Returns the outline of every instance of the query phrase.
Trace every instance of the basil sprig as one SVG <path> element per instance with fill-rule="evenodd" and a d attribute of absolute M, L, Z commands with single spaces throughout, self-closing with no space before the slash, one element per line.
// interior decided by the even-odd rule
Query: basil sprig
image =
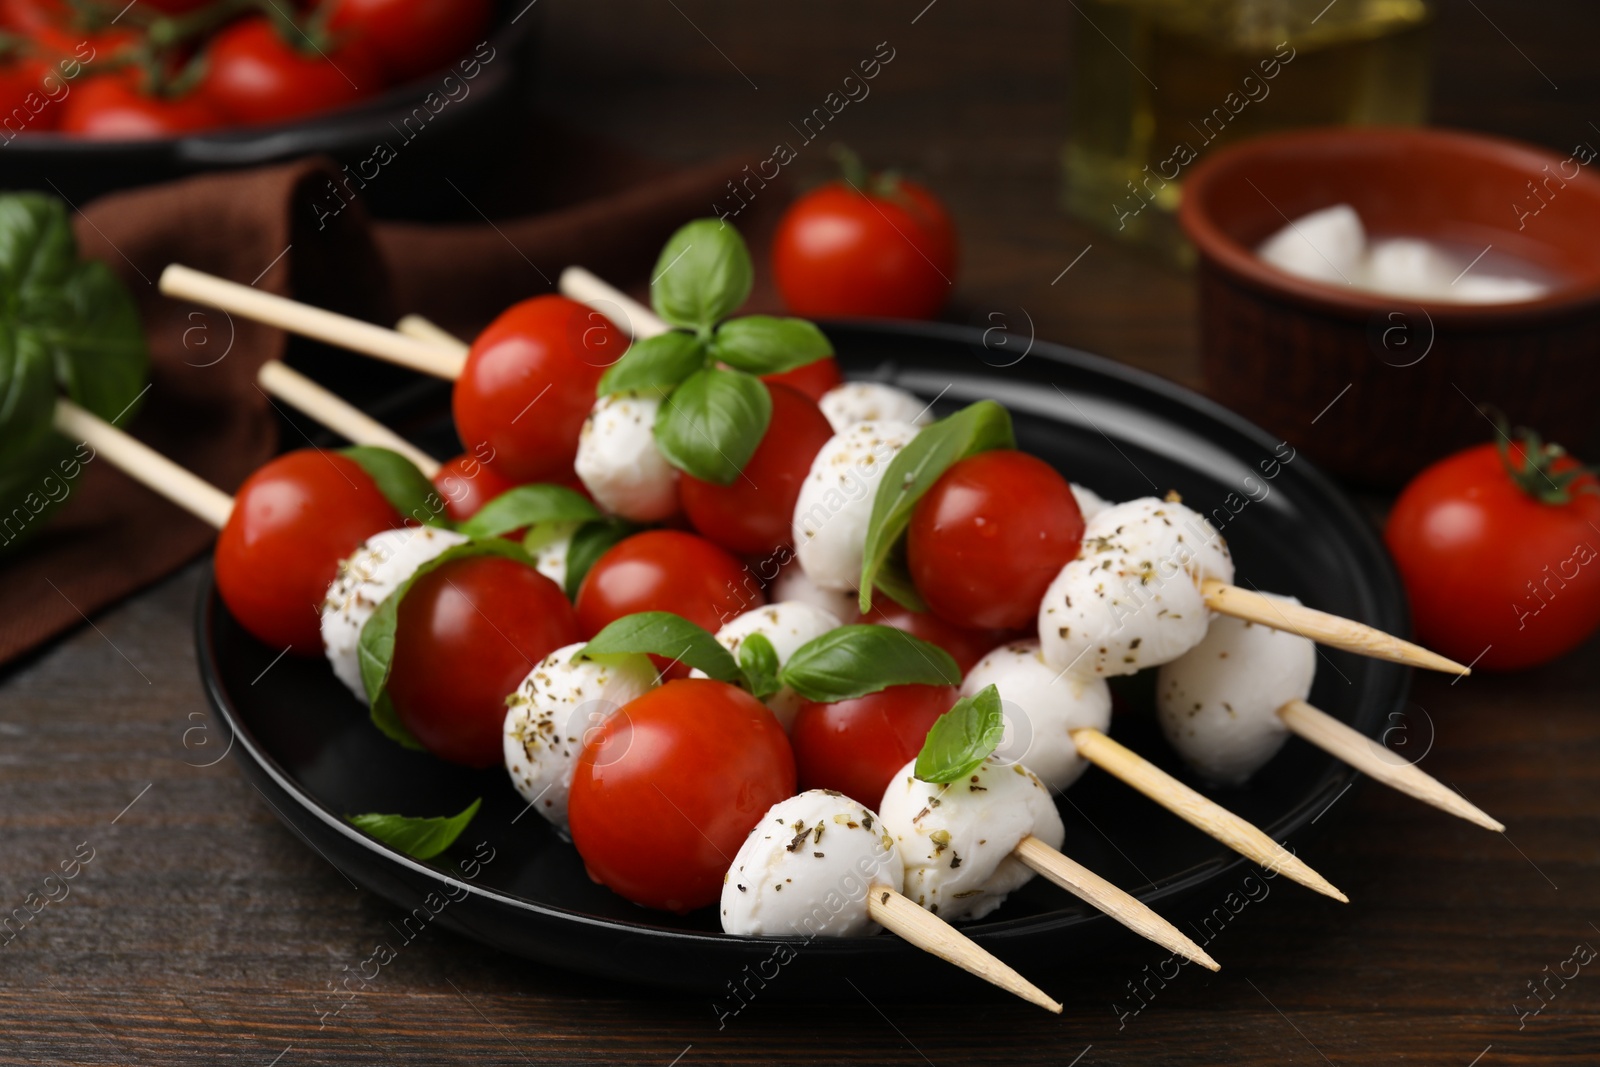
<path fill-rule="evenodd" d="M 779 681 L 780 663 L 776 651 L 769 638 L 764 634 L 756 632 L 744 636 L 740 643 L 738 662 L 753 695 L 760 699 L 765 699 L 781 689 L 783 684 Z"/>
<path fill-rule="evenodd" d="M 513 487 L 488 501 L 470 518 L 458 525 L 460 532 L 474 538 L 497 537 L 521 528 L 547 522 L 586 522 L 599 519 L 603 516 L 596 506 L 582 494 L 568 487 L 548 484 L 527 484 Z"/>
<path fill-rule="evenodd" d="M 734 684 L 744 683 L 746 679 L 737 661 L 708 631 L 674 613 L 662 611 L 634 613 L 616 620 L 606 626 L 575 655 L 582 657 L 636 653 L 646 653 L 681 662 L 717 680 Z"/>
<path fill-rule="evenodd" d="M 771 418 L 771 396 L 759 376 L 783 372 L 832 355 L 831 344 L 817 327 L 806 320 L 757 315 L 722 321 L 745 301 L 752 285 L 753 269 L 747 247 L 736 230 L 715 218 L 692 221 L 674 234 L 663 249 L 652 277 L 651 300 L 656 312 L 676 330 L 635 343 L 603 376 L 596 391 L 601 396 L 627 391 L 655 392 L 663 398 L 654 426 L 656 441 L 670 464 L 693 476 L 722 486 L 734 482 L 765 433 Z"/>
<path fill-rule="evenodd" d="M 533 569 L 535 563 L 517 543 L 500 538 L 487 538 L 454 546 L 419 567 L 382 602 L 363 626 L 358 643 L 358 657 L 364 689 L 368 695 L 370 719 L 385 735 L 405 747 L 420 750 L 425 747 L 405 727 L 394 708 L 386 687 L 391 673 L 399 610 L 405 596 L 416 581 L 440 567 L 461 559 L 482 556 L 498 556 L 514 560 Z"/>
<path fill-rule="evenodd" d="M 447 516 L 444 502 L 430 481 L 411 460 L 389 449 L 376 446 L 353 446 L 340 450 L 341 454 L 357 463 L 373 481 L 383 495 L 400 515 L 422 524 L 453 528 L 453 524 Z"/>
<path fill-rule="evenodd" d="M 990 685 L 973 696 L 962 698 L 930 728 L 914 766 L 914 775 L 921 781 L 937 784 L 951 783 L 969 775 L 982 765 L 1003 739 L 1004 723 L 1001 700 L 996 686 Z"/>
<path fill-rule="evenodd" d="M 875 586 L 912 610 L 922 610 L 915 591 L 903 561 L 902 540 L 917 502 L 954 463 L 985 451 L 1017 447 L 1009 412 L 994 400 L 981 400 L 922 429 L 890 462 L 877 487 L 865 540 L 859 599 L 860 611 L 869 612 Z"/>
<path fill-rule="evenodd" d="M 418 860 L 426 861 L 440 854 L 454 842 L 477 814 L 482 802 L 480 797 L 456 816 L 417 818 L 391 814 L 369 813 L 345 816 L 350 823 L 388 845 Z"/>

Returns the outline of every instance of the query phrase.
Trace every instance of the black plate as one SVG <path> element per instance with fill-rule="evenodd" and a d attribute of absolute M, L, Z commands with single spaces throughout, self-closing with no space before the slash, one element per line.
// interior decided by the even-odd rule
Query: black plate
<path fill-rule="evenodd" d="M 518 955 L 601 976 L 717 993 L 750 968 L 769 974 L 781 962 L 786 977 L 774 995 L 828 997 L 844 972 L 884 990 L 908 985 L 890 980 L 917 952 L 892 937 L 815 941 L 793 956 L 768 941 L 722 935 L 712 907 L 682 919 L 638 908 L 589 881 L 575 852 L 534 815 L 512 824 L 524 806 L 502 771 L 474 772 L 447 766 L 384 740 L 323 662 L 285 658 L 246 635 L 206 585 L 198 612 L 199 663 L 211 700 L 234 732 L 241 765 L 283 818 L 348 877 L 409 911 L 446 886 L 454 898 L 432 921 Z M 849 376 L 882 378 L 934 399 L 941 414 L 983 396 L 999 400 L 1012 410 L 1021 445 L 1109 498 L 1124 499 L 1176 489 L 1197 511 L 1237 510 L 1224 529 L 1238 563 L 1240 582 L 1295 595 L 1309 604 L 1398 633 L 1408 625 L 1398 582 L 1372 530 L 1341 493 L 1301 456 L 1279 463 L 1269 481 L 1260 465 L 1277 459 L 1275 439 L 1211 402 L 1165 381 L 1059 345 L 1035 343 L 1024 359 L 1002 368 L 1025 343 L 954 326 L 846 323 L 826 326 Z M 1245 861 L 1093 768 L 1060 804 L 1067 825 L 1066 852 L 1168 913 L 1208 884 L 1241 881 Z M 1133 935 L 1037 878 L 988 919 L 965 927 L 975 939 L 1036 978 L 1107 937 Z M 1353 778 L 1353 771 L 1293 738 L 1248 787 L 1211 794 L 1279 839 L 1301 844 L 1312 822 Z M 1408 674 L 1396 666 L 1325 649 L 1312 698 L 1317 705 L 1371 735 L 1403 706 Z M 354 830 L 341 816 L 354 812 L 454 813 L 481 794 L 485 807 L 459 843 L 433 864 L 417 863 Z M 1113 723 L 1117 738 L 1184 778 L 1136 684 L 1122 688 L 1131 708 Z M 938 988 L 969 996 L 971 987 L 953 982 L 917 985 L 918 996 Z"/>

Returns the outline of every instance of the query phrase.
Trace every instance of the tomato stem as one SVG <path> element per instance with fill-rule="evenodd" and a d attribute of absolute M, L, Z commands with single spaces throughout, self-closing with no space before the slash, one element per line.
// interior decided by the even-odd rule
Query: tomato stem
<path fill-rule="evenodd" d="M 1511 431 L 1504 417 L 1496 412 L 1493 418 L 1499 433 L 1496 445 L 1504 468 L 1515 485 L 1534 500 L 1550 506 L 1561 506 L 1570 503 L 1575 491 L 1600 494 L 1600 488 L 1594 481 L 1597 471 L 1593 468 L 1573 461 L 1557 471 L 1555 465 L 1571 457 L 1560 444 L 1544 441 L 1538 433 L 1526 426 Z"/>

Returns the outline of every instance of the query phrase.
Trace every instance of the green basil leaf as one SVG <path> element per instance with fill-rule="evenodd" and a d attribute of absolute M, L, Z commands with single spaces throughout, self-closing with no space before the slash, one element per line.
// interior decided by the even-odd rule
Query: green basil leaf
<path fill-rule="evenodd" d="M 643 529 L 641 525 L 615 517 L 607 517 L 581 525 L 572 535 L 567 554 L 564 589 L 569 599 L 575 600 L 584 578 L 597 560 L 614 545 Z M 529 537 L 535 536 L 535 532 L 530 530 Z"/>
<path fill-rule="evenodd" d="M 749 316 L 726 321 L 717 329 L 710 346 L 712 358 L 736 369 L 759 375 L 779 373 L 831 356 L 833 351 L 828 339 L 816 325 L 804 319 L 763 316 Z"/>
<path fill-rule="evenodd" d="M 398 815 L 371 813 L 346 816 L 348 822 L 388 845 L 416 859 L 425 861 L 433 858 L 449 847 L 466 828 L 478 812 L 482 802 L 480 797 L 458 815 L 447 817 L 413 818 Z"/>
<path fill-rule="evenodd" d="M 765 699 L 783 687 L 778 677 L 780 666 L 776 651 L 769 638 L 761 633 L 752 633 L 745 636 L 740 642 L 738 661 L 751 693 L 759 699 Z"/>
<path fill-rule="evenodd" d="M 409 748 L 421 750 L 425 747 L 406 729 L 392 705 L 386 689 L 392 665 L 399 610 L 405 595 L 417 580 L 440 567 L 459 559 L 490 555 L 513 559 L 533 568 L 533 561 L 518 544 L 499 538 L 490 538 L 454 546 L 421 566 L 382 602 L 363 626 L 358 643 L 358 657 L 364 689 L 368 695 L 370 716 L 375 726 L 389 738 Z"/>
<path fill-rule="evenodd" d="M 771 397 L 764 382 L 746 373 L 716 369 L 701 369 L 684 381 L 663 403 L 658 412 L 654 428 L 656 443 L 670 464 L 696 478 L 719 485 L 729 485 L 737 479 L 766 432 L 771 416 Z"/>
<path fill-rule="evenodd" d="M 487 502 L 470 518 L 459 525 L 459 531 L 473 538 L 496 537 L 520 528 L 543 522 L 582 522 L 601 518 L 602 514 L 592 502 L 580 493 L 564 486 L 545 484 L 530 484 L 513 487 Z"/>
<path fill-rule="evenodd" d="M 745 677 L 732 655 L 706 630 L 671 612 L 654 611 L 637 613 L 620 618 L 605 627 L 576 654 L 584 657 L 628 653 L 646 653 L 681 662 L 717 680 L 737 685 Z"/>
<path fill-rule="evenodd" d="M 900 606 L 917 613 L 927 613 L 929 608 L 918 590 L 910 573 L 902 540 L 883 563 L 875 576 L 875 587 Z"/>
<path fill-rule="evenodd" d="M 96 453 L 86 444 L 72 442 L 56 433 L 46 433 L 33 445 L 0 466 L 0 558 L 24 546 L 47 525 L 49 518 L 70 499 L 85 465 Z"/>
<path fill-rule="evenodd" d="M 655 391 L 667 392 L 705 365 L 707 356 L 706 346 L 697 336 L 679 331 L 669 332 L 634 342 L 624 355 L 605 372 L 597 386 L 596 395 L 603 396 L 628 391 Z"/>
<path fill-rule="evenodd" d="M 671 325 L 705 332 L 744 303 L 753 283 L 753 268 L 746 244 L 735 228 L 716 218 L 691 221 L 671 236 L 662 251 L 652 275 L 651 302 L 658 315 Z"/>
<path fill-rule="evenodd" d="M 989 685 L 975 695 L 961 699 L 931 726 L 914 766 L 915 776 L 921 781 L 939 784 L 949 783 L 968 776 L 979 767 L 996 748 L 1004 736 L 1004 722 L 1001 700 L 996 685 Z"/>
<path fill-rule="evenodd" d="M 893 457 L 876 490 L 865 542 L 859 600 L 861 612 L 870 610 L 872 593 L 880 573 L 905 532 L 916 504 L 948 468 L 960 460 L 988 450 L 1016 448 L 1010 414 L 994 400 L 981 400 L 925 428 Z"/>
<path fill-rule="evenodd" d="M 791 656 L 779 674 L 779 680 L 810 701 L 833 702 L 863 696 L 900 684 L 956 685 L 961 681 L 961 671 L 949 652 L 905 632 L 886 625 L 858 624 L 839 627 L 804 644 Z"/>
<path fill-rule="evenodd" d="M 37 320 L 32 325 L 53 361 L 60 386 L 81 406 L 105 419 L 124 418 L 145 387 L 148 371 L 148 352 L 134 300 L 107 264 L 96 261 L 82 262 L 59 290 L 61 319 Z"/>
<path fill-rule="evenodd" d="M 57 391 L 54 369 L 44 347 L 30 328 L 0 329 L 0 456 L 8 467 L 19 463 L 22 457 L 40 445 L 50 434 Z"/>
<path fill-rule="evenodd" d="M 354 446 L 340 450 L 341 454 L 355 461 L 373 480 L 382 494 L 401 515 L 420 523 L 448 528 L 454 526 L 447 516 L 444 502 L 428 478 L 407 458 L 386 448 L 374 446 Z"/>

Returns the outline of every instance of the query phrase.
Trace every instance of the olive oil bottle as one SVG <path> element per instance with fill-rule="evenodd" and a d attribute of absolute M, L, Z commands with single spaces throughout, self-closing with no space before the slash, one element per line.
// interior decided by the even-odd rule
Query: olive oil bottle
<path fill-rule="evenodd" d="M 1153 247 L 1175 262 L 1186 263 L 1193 257 L 1174 218 L 1186 169 L 1218 147 L 1260 133 L 1325 124 L 1415 124 L 1425 120 L 1429 83 L 1428 28 L 1431 14 L 1425 0 L 1093 0 L 1074 0 L 1071 126 L 1063 155 L 1066 208 L 1076 217 L 1123 240 Z"/>

